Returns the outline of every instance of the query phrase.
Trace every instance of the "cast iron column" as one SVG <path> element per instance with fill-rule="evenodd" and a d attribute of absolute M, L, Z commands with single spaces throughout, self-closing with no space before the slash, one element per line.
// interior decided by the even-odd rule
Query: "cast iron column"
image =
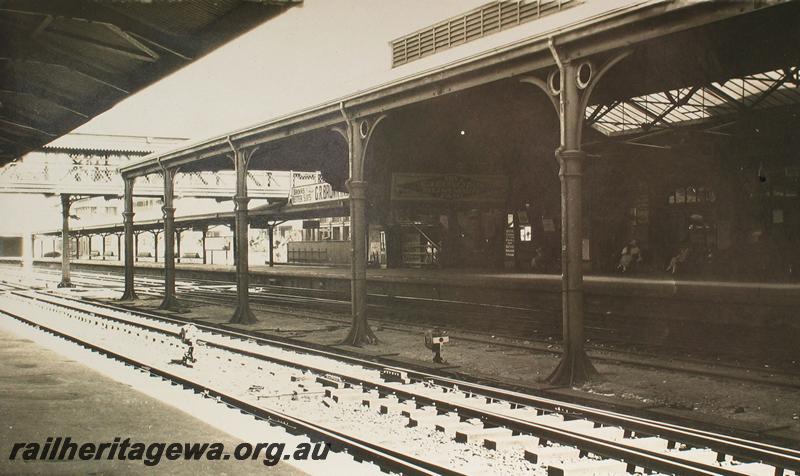
<path fill-rule="evenodd" d="M 177 263 L 181 263 L 181 238 L 182 230 L 178 229 L 175 234 L 176 238 L 175 237 L 176 243 L 176 259 Z"/>
<path fill-rule="evenodd" d="M 233 154 L 233 158 L 236 175 L 236 194 L 233 199 L 235 210 L 234 243 L 234 259 L 236 268 L 237 288 L 237 309 L 229 323 L 250 324 L 258 322 L 251 310 L 249 304 L 249 255 L 248 218 L 248 203 L 250 199 L 247 195 L 247 166 L 253 151 L 248 156 L 229 141 Z"/>
<path fill-rule="evenodd" d="M 202 256 L 202 262 L 203 264 L 207 264 L 207 259 L 206 242 L 207 232 L 208 228 L 204 225 L 201 230 L 202 236 L 201 234 Z"/>
<path fill-rule="evenodd" d="M 88 260 L 91 260 L 92 258 L 92 236 L 91 234 L 87 234 L 88 242 Z"/>
<path fill-rule="evenodd" d="M 75 286 L 71 283 L 70 276 L 70 246 L 69 223 L 69 215 L 71 202 L 68 194 L 61 194 L 62 214 L 62 277 L 61 281 L 58 285 L 59 288 L 67 288 Z"/>
<path fill-rule="evenodd" d="M 608 70 L 631 54 L 632 50 L 622 50 L 610 55 L 602 66 L 596 69 L 593 62 L 587 59 L 565 58 L 556 48 L 554 38 L 549 38 L 549 47 L 558 69 L 551 72 L 546 81 L 534 75 L 521 77 L 521 81 L 537 86 L 545 92 L 557 110 L 560 124 L 560 145 L 555 154 L 559 164 L 559 176 L 561 184 L 561 208 L 562 234 L 561 238 L 562 284 L 563 352 L 558 366 L 547 379 L 550 383 L 560 385 L 580 385 L 597 373 L 584 351 L 583 281 L 582 246 L 583 242 L 582 219 L 582 163 L 586 155 L 581 150 L 581 139 L 586 108 L 592 92 L 600 79 Z"/>
<path fill-rule="evenodd" d="M 363 181 L 355 181 L 351 179 L 347 183 L 349 195 L 351 230 L 351 314 L 357 327 L 366 326 L 364 330 L 367 334 L 366 340 L 370 343 L 377 340 L 368 325 L 366 313 L 366 299 L 367 295 L 366 280 L 366 268 L 367 262 L 366 257 L 367 249 L 366 238 L 367 234 L 366 197 L 367 183 Z"/>
<path fill-rule="evenodd" d="M 340 109 L 345 120 L 344 129 L 333 129 L 342 135 L 348 143 L 349 155 L 349 178 L 346 183 L 349 193 L 351 232 L 350 236 L 351 248 L 351 307 L 352 323 L 350 331 L 342 343 L 357 346 L 376 343 L 378 340 L 368 324 L 367 311 L 367 287 L 366 276 L 367 254 L 367 236 L 368 228 L 366 212 L 367 184 L 364 173 L 366 153 L 369 141 L 376 127 L 386 116 L 382 115 L 375 119 L 369 118 L 358 119 L 350 117 L 342 102 Z"/>
<path fill-rule="evenodd" d="M 134 264 L 135 254 L 138 254 L 138 234 L 134 235 L 133 187 L 135 178 L 124 178 L 124 209 L 123 213 L 124 233 L 125 248 L 124 261 L 124 277 L 125 287 L 121 300 L 134 300 L 139 298 L 135 293 L 134 282 Z"/>
<path fill-rule="evenodd" d="M 267 224 L 268 237 L 269 249 L 269 266 L 274 268 L 274 225 Z"/>
<path fill-rule="evenodd" d="M 162 168 L 164 177 L 164 204 L 162 208 L 164 220 L 164 297 L 159 309 L 176 311 L 181 310 L 175 294 L 175 257 L 174 253 L 175 247 L 175 231 L 174 216 L 175 212 L 174 201 L 174 178 L 177 172 L 177 168 Z"/>
<path fill-rule="evenodd" d="M 154 262 L 158 262 L 158 237 L 161 232 L 159 231 L 151 231 L 152 236 L 153 234 L 154 242 Z M 163 205 L 162 207 L 162 214 L 163 212 Z M 166 226 L 166 222 L 164 225 Z"/>
<path fill-rule="evenodd" d="M 567 61 L 560 65 L 560 98 L 559 102 L 561 129 L 561 146 L 557 149 L 555 154 L 559 164 L 559 176 L 561 184 L 562 248 L 561 258 L 562 266 L 562 313 L 563 355 L 559 365 L 548 378 L 551 383 L 569 385 L 580 384 L 597 373 L 584 351 L 582 240 L 582 162 L 586 155 L 581 150 L 581 130 L 584 120 L 584 107 L 578 84 L 578 69 L 573 62 Z"/>

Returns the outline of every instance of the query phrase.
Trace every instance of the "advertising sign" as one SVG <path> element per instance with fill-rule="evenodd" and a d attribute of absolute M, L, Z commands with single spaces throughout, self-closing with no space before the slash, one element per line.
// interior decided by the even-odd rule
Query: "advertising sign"
<path fill-rule="evenodd" d="M 306 185 L 296 186 L 292 188 L 290 200 L 293 205 L 307 204 L 347 198 L 347 193 L 335 191 L 329 183 L 318 183 Z"/>
<path fill-rule="evenodd" d="M 504 203 L 507 197 L 508 187 L 508 177 L 503 175 L 474 175 L 452 174 L 425 174 L 397 173 L 392 175 L 391 200 L 397 201 L 446 202 L 459 202 Z"/>

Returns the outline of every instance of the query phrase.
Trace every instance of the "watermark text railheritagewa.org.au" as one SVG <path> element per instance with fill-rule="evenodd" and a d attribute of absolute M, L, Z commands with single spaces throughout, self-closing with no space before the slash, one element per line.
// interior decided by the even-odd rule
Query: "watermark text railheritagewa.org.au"
<path fill-rule="evenodd" d="M 8 460 L 36 461 L 110 460 L 131 461 L 140 461 L 147 466 L 156 466 L 164 459 L 172 461 L 177 460 L 194 461 L 201 460 L 215 461 L 226 460 L 261 460 L 264 465 L 272 466 L 283 460 L 326 460 L 330 446 L 326 443 L 302 443 L 287 451 L 286 443 L 241 443 L 236 445 L 232 452 L 226 451 L 224 444 L 219 442 L 203 443 L 174 442 L 170 443 L 154 442 L 148 444 L 140 442 L 131 442 L 130 438 L 117 437 L 111 442 L 94 443 L 90 442 L 76 443 L 69 437 L 47 437 L 44 443 L 38 442 L 14 442 Z"/>

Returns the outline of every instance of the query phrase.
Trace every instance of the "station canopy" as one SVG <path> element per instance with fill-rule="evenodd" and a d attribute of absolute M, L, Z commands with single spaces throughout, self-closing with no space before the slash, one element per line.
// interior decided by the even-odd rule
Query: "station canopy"
<path fill-rule="evenodd" d="M 615 135 L 626 136 L 619 141 L 662 130 L 685 130 L 695 123 L 739 122 L 764 112 L 776 121 L 782 108 L 795 112 L 800 103 L 797 86 L 800 61 L 800 2 L 770 2 L 754 4 L 735 2 L 637 2 L 620 0 L 615 4 L 626 8 L 612 9 L 603 2 L 582 2 L 540 21 L 531 21 L 462 45 L 442 50 L 394 68 L 387 75 L 387 82 L 319 105 L 169 151 L 151 155 L 119 169 L 124 176 L 139 177 L 160 172 L 162 166 L 178 166 L 182 172 L 231 168 L 230 154 L 231 142 L 254 153 L 250 169 L 293 170 L 319 170 L 335 190 L 343 190 L 348 171 L 346 143 L 330 128 L 342 124 L 342 108 L 363 117 L 389 113 L 377 132 L 374 149 L 383 137 L 403 135 L 405 127 L 395 127 L 403 116 L 431 125 L 428 131 L 440 128 L 428 109 L 453 111 L 448 117 L 463 122 L 476 114 L 478 104 L 498 113 L 498 117 L 523 120 L 532 116 L 551 118 L 551 107 L 539 91 L 519 81 L 522 75 L 533 75 L 544 81 L 556 66 L 548 43 L 551 39 L 561 53 L 589 59 L 597 67 L 622 52 L 629 53 L 600 80 L 591 97 L 586 119 L 592 128 L 583 145 L 616 145 Z M 484 119 L 478 128 L 489 131 L 497 125 Z M 454 134 L 440 140 L 464 141 Z"/>
<path fill-rule="evenodd" d="M 121 100 L 197 59 L 205 54 L 284 11 L 303 0 L 181 0 L 165 1 L 118 0 L 111 2 L 72 0 L 7 0 L 0 3 L 0 166 L 70 131 L 110 108 Z"/>

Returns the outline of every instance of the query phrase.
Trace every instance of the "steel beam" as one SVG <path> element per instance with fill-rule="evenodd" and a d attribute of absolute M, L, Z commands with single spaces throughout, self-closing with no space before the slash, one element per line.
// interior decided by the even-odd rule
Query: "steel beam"
<path fill-rule="evenodd" d="M 130 90 L 115 83 L 115 80 L 110 77 L 106 77 L 103 73 L 96 71 L 93 72 L 88 70 L 90 68 L 79 69 L 73 64 L 65 64 L 49 60 L 41 60 L 25 58 L 11 57 L 0 57 L 0 61 L 6 61 L 14 63 L 24 63 L 42 66 L 48 68 L 54 68 L 66 70 L 71 73 L 79 75 L 93 82 L 106 86 L 126 95 L 130 94 Z"/>
<path fill-rule="evenodd" d="M 786 82 L 792 79 L 792 73 L 790 69 L 789 69 L 784 72 L 782 77 L 776 80 L 765 90 L 747 106 L 749 109 L 753 109 L 764 100 L 783 85 Z M 745 79 L 746 82 L 749 79 Z"/>
<path fill-rule="evenodd" d="M 80 23 L 90 23 L 103 25 L 117 33 L 139 49 L 143 49 L 132 37 L 145 41 L 188 61 L 192 61 L 195 53 L 190 41 L 167 34 L 133 18 L 113 5 L 99 4 L 91 5 L 80 13 L 67 5 L 63 6 L 51 2 L 45 6 L 33 4 L 29 4 L 15 9 L 0 8 L 0 12 L 5 12 L 52 17 L 53 15 Z"/>
<path fill-rule="evenodd" d="M 51 29 L 43 32 L 45 34 L 56 38 L 57 40 L 71 42 L 98 49 L 102 51 L 122 56 L 127 58 L 150 63 L 155 62 L 158 58 L 145 53 L 139 53 L 116 46 L 99 42 L 87 37 L 73 34 L 65 31 L 60 31 Z"/>
<path fill-rule="evenodd" d="M 20 96 L 23 98 L 32 98 L 36 100 L 45 102 L 55 107 L 66 111 L 85 119 L 89 119 L 89 115 L 74 108 L 63 104 L 54 98 L 46 96 L 44 91 L 36 91 L 37 88 L 30 85 L 16 86 L 27 90 L 17 90 L 4 88 L 0 90 L 0 94 L 4 94 L 16 96 Z"/>
<path fill-rule="evenodd" d="M 18 122 L 17 121 L 0 118 L 0 124 L 6 125 L 15 128 L 23 130 L 29 133 L 33 133 L 34 135 L 39 136 L 56 137 L 56 134 L 43 130 L 31 125 Z"/>

